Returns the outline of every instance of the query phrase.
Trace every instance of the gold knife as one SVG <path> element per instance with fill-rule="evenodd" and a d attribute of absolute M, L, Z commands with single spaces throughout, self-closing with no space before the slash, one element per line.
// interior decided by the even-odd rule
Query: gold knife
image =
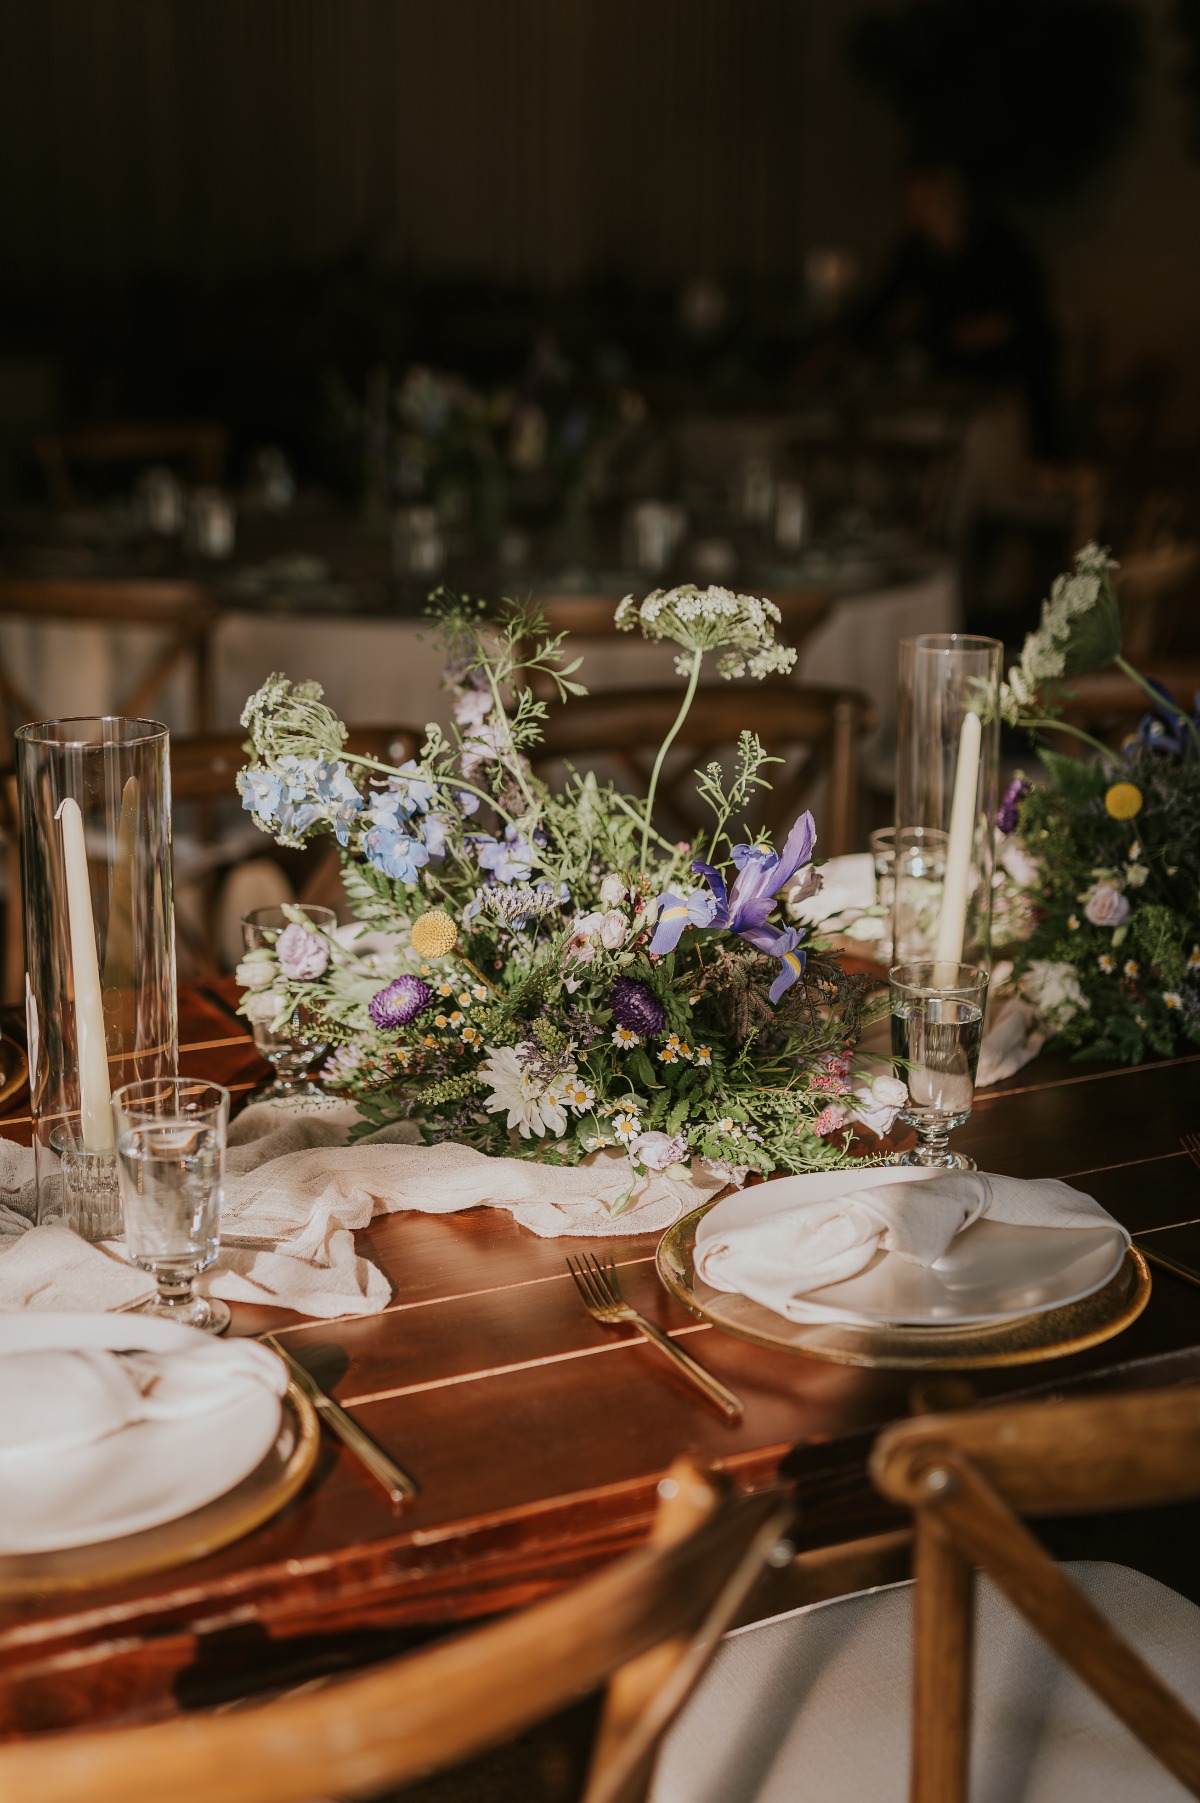
<path fill-rule="evenodd" d="M 1185 1263 L 1177 1260 L 1168 1254 L 1152 1250 L 1144 1238 L 1134 1235 L 1133 1242 L 1150 1263 L 1155 1264 L 1184 1281 L 1200 1287 L 1200 1273 Z"/>
<path fill-rule="evenodd" d="M 308 1370 L 269 1333 L 262 1335 L 262 1341 L 284 1361 L 292 1378 L 302 1390 L 331 1430 L 383 1489 L 394 1505 L 414 1499 L 419 1493 L 419 1486 L 316 1381 Z"/>

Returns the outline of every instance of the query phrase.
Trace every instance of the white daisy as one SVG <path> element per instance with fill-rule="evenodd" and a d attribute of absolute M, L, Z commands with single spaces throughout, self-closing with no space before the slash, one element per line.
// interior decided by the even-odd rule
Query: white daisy
<path fill-rule="evenodd" d="M 625 1114 L 618 1117 L 614 1122 L 614 1130 L 620 1142 L 628 1144 L 638 1137 L 641 1131 L 641 1124 L 639 1118 L 632 1114 Z"/>
<path fill-rule="evenodd" d="M 635 1047 L 641 1044 L 641 1036 L 624 1026 L 617 1026 L 612 1035 L 612 1043 L 622 1048 L 628 1048 Z"/>
<path fill-rule="evenodd" d="M 553 1084 L 542 1084 L 525 1073 L 514 1047 L 489 1048 L 487 1060 L 479 1067 L 479 1073 L 492 1087 L 484 1105 L 488 1112 L 507 1112 L 507 1127 L 517 1127 L 523 1137 L 541 1137 L 548 1131 L 560 1137 L 566 1130 L 568 1120 L 561 1104 L 562 1085 L 574 1078 L 574 1072 L 557 1078 Z"/>

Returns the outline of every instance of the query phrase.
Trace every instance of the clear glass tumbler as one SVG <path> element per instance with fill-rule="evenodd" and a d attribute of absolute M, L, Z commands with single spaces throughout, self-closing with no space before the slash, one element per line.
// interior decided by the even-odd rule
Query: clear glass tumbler
<path fill-rule="evenodd" d="M 119 1183 L 126 1247 L 135 1264 L 154 1275 L 159 1294 L 145 1312 L 218 1334 L 228 1326 L 231 1314 L 226 1303 L 195 1294 L 196 1277 L 214 1263 L 218 1253 L 224 1165 L 230 1098 L 224 1087 L 191 1077 L 146 1079 L 123 1086 L 112 1097 Z"/>
<path fill-rule="evenodd" d="M 985 1014 L 988 973 L 978 966 L 929 961 L 898 964 L 890 970 L 892 1052 L 899 1062 L 897 1072 L 907 1086 L 908 1096 L 899 1116 L 917 1129 L 917 1145 L 899 1159 L 901 1164 L 973 1170 L 975 1161 L 948 1149 L 948 1135 L 970 1117 Z"/>
<path fill-rule="evenodd" d="M 255 1093 L 253 1100 L 298 1102 L 325 1096 L 325 1092 L 313 1075 L 329 1053 L 328 1040 L 310 1031 L 307 1012 L 299 1009 L 279 1032 L 273 1030 L 264 999 L 259 1018 L 250 1015 L 255 1044 L 273 1069 L 273 1080 Z M 257 909 L 242 918 L 244 951 L 274 950 L 282 933 L 297 922 L 298 914 L 321 933 L 330 934 L 338 922 L 333 909 L 314 905 L 289 904 L 288 908 L 272 907 Z M 257 993 L 270 996 L 271 991 Z"/>

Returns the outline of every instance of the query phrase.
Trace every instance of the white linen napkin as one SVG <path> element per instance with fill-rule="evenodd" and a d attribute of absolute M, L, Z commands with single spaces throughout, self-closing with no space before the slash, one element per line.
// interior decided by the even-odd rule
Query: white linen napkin
<path fill-rule="evenodd" d="M 927 1172 L 916 1168 L 878 1167 L 843 1175 L 845 1190 L 830 1182 L 829 1172 L 774 1180 L 712 1210 L 698 1225 L 694 1258 L 696 1273 L 714 1289 L 741 1294 L 794 1321 L 824 1319 L 827 1311 L 805 1300 L 809 1291 L 847 1279 L 862 1271 L 880 1248 L 924 1267 L 932 1266 L 959 1233 L 982 1216 L 1011 1225 L 1064 1229 L 1112 1226 L 1128 1241 L 1129 1236 L 1095 1200 L 1058 1180 L 1024 1180 L 981 1172 Z"/>
<path fill-rule="evenodd" d="M 391 1287 L 382 1270 L 355 1250 L 353 1233 L 378 1215 L 406 1210 L 443 1214 L 478 1206 L 502 1207 L 539 1237 L 623 1235 L 658 1232 L 723 1187 L 724 1180 L 696 1167 L 683 1181 L 654 1173 L 639 1182 L 631 1205 L 618 1216 L 610 1212 L 629 1182 L 629 1164 L 622 1152 L 606 1150 L 573 1169 L 518 1159 L 493 1158 L 459 1145 L 422 1146 L 412 1125 L 401 1123 L 347 1146 L 354 1109 L 337 1103 L 304 1114 L 262 1103 L 248 1109 L 231 1125 L 221 1226 L 231 1239 L 263 1239 L 264 1248 L 223 1245 L 217 1265 L 199 1287 L 223 1298 L 290 1308 L 318 1318 L 378 1312 L 390 1301 Z M 121 1242 L 91 1247 L 62 1227 L 47 1226 L 7 1232 L 0 1217 L 0 1312 L 26 1307 L 108 1309 L 128 1307 L 153 1294 L 153 1281 L 124 1263 Z M 32 1177 L 32 1152 L 0 1140 L 0 1189 L 27 1196 Z"/>
<path fill-rule="evenodd" d="M 222 1342 L 195 1335 L 195 1344 L 173 1352 L 74 1349 L 13 1351 L 0 1356 L 0 1474 L 16 1460 L 75 1451 L 145 1420 L 169 1421 L 226 1410 L 248 1386 L 263 1385 L 279 1396 L 287 1389 L 287 1374 L 281 1360 L 254 1340 Z"/>

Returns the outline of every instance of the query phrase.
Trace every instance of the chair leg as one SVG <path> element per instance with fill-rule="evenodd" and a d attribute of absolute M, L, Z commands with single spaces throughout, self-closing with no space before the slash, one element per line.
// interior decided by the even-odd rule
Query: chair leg
<path fill-rule="evenodd" d="M 971 1678 L 971 1649 L 973 1610 L 973 1574 L 969 1563 L 937 1521 L 922 1510 L 917 1512 L 914 1557 L 915 1595 L 910 1803 L 965 1803 L 967 1788 Z"/>

